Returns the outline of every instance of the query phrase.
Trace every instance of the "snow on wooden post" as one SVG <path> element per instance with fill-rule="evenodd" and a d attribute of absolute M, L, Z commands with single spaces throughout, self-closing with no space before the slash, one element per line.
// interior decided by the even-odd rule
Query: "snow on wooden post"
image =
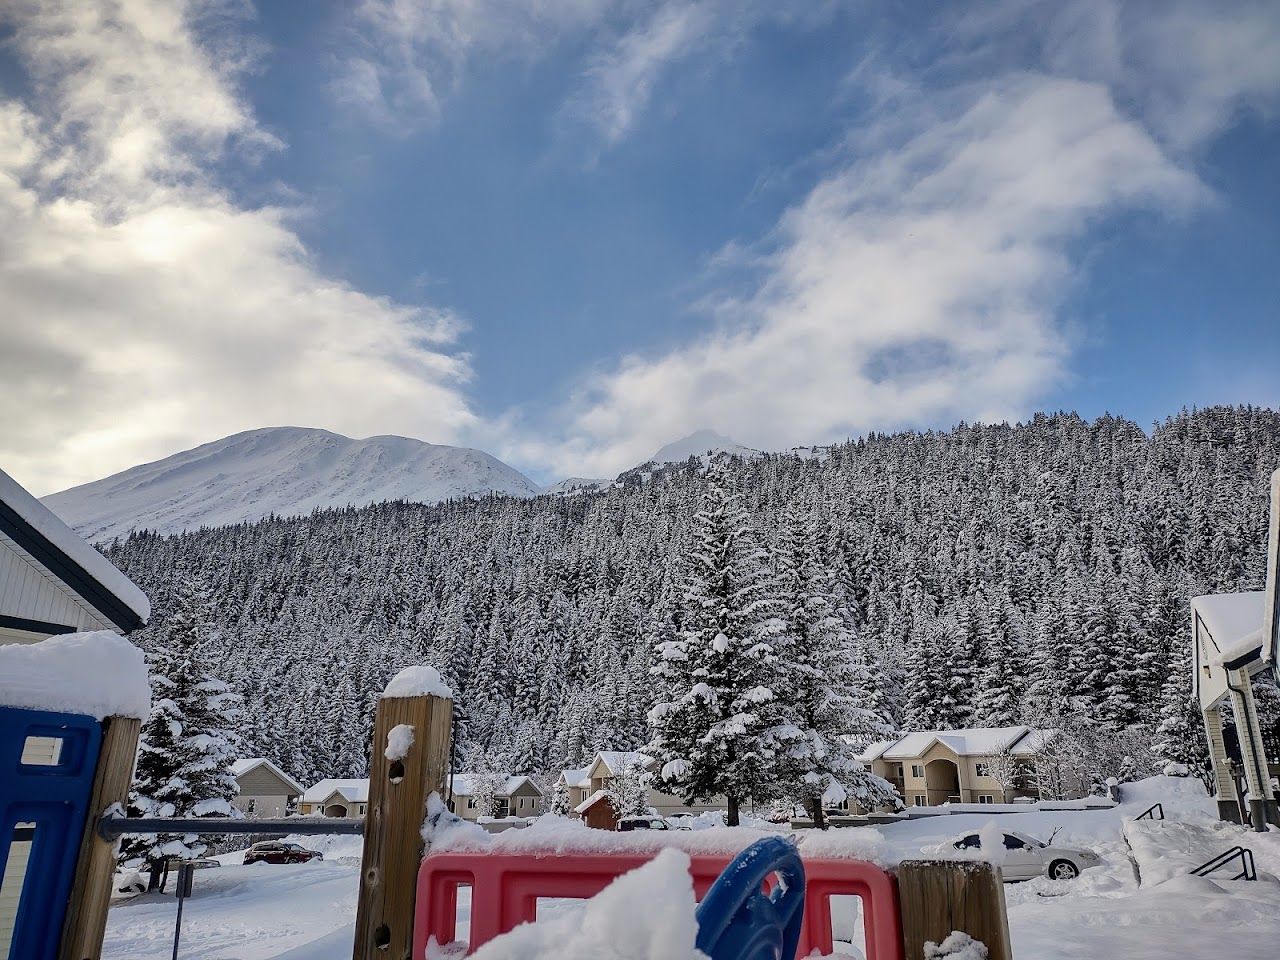
<path fill-rule="evenodd" d="M 988 960 L 1012 960 L 1010 940 L 1002 881 L 999 869 L 986 861 L 903 861 L 897 872 L 905 960 L 924 960 L 926 942 L 941 944 L 956 930 L 986 945 Z"/>
<path fill-rule="evenodd" d="M 422 830 L 429 794 L 443 792 L 448 763 L 452 712 L 452 693 L 430 666 L 405 667 L 388 685 L 377 705 L 370 765 L 370 788 L 365 824 L 362 871 L 353 956 L 354 960 L 408 960 L 411 951 L 417 874 L 425 850 Z"/>

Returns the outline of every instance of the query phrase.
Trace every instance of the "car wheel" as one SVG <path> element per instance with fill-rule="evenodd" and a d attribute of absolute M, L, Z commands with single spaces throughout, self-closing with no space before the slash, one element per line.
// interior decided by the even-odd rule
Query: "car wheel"
<path fill-rule="evenodd" d="M 1051 878 L 1057 880 L 1070 880 L 1079 877 L 1079 870 L 1071 861 L 1060 859 L 1051 862 L 1048 873 Z"/>

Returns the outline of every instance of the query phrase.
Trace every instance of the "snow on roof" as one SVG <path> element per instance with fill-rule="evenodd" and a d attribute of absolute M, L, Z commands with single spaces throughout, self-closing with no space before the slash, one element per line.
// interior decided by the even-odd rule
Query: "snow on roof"
<path fill-rule="evenodd" d="M 445 698 L 452 698 L 452 690 L 444 682 L 436 669 L 427 665 L 410 665 L 400 670 L 387 685 L 382 694 L 382 698 L 405 698 L 430 695 Z"/>
<path fill-rule="evenodd" d="M 562 770 L 561 777 L 568 787 L 585 788 L 589 788 L 590 784 L 590 780 L 589 775 L 590 767 L 574 768 Z"/>
<path fill-rule="evenodd" d="M 7 507 L 93 583 L 106 592 L 144 624 L 150 618 L 150 602 L 143 592 L 101 554 L 78 535 L 64 522 L 1 469 L 0 472 L 0 505 Z M 110 619 L 123 629 L 137 627 L 119 612 Z M 67 586 L 80 593 L 76 585 L 68 582 Z M 121 624 L 117 618 L 127 621 Z"/>
<path fill-rule="evenodd" d="M 655 762 L 649 755 L 636 751 L 600 751 L 591 767 L 602 761 L 609 771 L 615 775 L 628 766 L 638 766 L 646 768 Z"/>
<path fill-rule="evenodd" d="M 1193 616 L 1198 618 L 1210 635 L 1218 653 L 1214 659 L 1220 664 L 1235 661 L 1263 647 L 1263 626 L 1265 607 L 1265 595 L 1263 590 L 1239 593 L 1208 595 L 1193 598 L 1191 602 Z"/>
<path fill-rule="evenodd" d="M 936 742 L 944 745 L 958 755 L 990 755 L 999 753 L 1009 748 L 1029 732 L 1030 728 L 1023 725 L 997 728 L 975 728 L 956 730 L 923 731 L 905 734 L 881 755 L 886 759 L 909 759 L 921 756 Z"/>
<path fill-rule="evenodd" d="M 238 778 L 248 772 L 260 766 L 265 766 L 283 780 L 300 794 L 304 793 L 304 787 L 268 758 L 259 757 L 253 758 L 236 759 L 231 765 L 232 774 Z"/>
<path fill-rule="evenodd" d="M 473 796 L 475 787 L 475 782 L 481 775 L 477 773 L 461 772 L 455 772 L 452 776 L 452 788 L 454 796 Z M 520 775 L 509 775 L 504 781 L 502 785 L 497 791 L 496 796 L 509 796 L 522 786 L 526 782 L 538 788 L 528 776 Z M 537 791 L 541 794 L 541 790 Z"/>
<path fill-rule="evenodd" d="M 893 746 L 898 741 L 890 740 L 876 742 L 872 744 L 863 751 L 857 758 L 860 762 L 868 763 L 881 757 L 887 749 Z"/>
<path fill-rule="evenodd" d="M 573 813 L 582 814 L 591 807 L 601 800 L 609 797 L 609 791 L 601 789 L 596 791 L 586 798 L 573 809 Z"/>
<path fill-rule="evenodd" d="M 0 705 L 30 709 L 80 714 L 100 719 L 113 715 L 145 719 L 150 709 L 151 693 L 146 666 L 142 653 L 126 639 L 110 630 L 57 635 L 32 644 L 0 644 Z"/>
<path fill-rule="evenodd" d="M 1029 756 L 1039 753 L 1047 743 L 1057 736 L 1057 729 L 1050 728 L 1039 730 L 1032 730 L 1024 737 L 1018 740 L 1010 750 L 1014 756 Z"/>
<path fill-rule="evenodd" d="M 323 802 L 335 793 L 338 793 L 349 802 L 360 803 L 368 803 L 370 782 L 368 778 L 328 778 L 319 781 L 304 791 L 301 797 L 301 802 L 313 804 Z"/>

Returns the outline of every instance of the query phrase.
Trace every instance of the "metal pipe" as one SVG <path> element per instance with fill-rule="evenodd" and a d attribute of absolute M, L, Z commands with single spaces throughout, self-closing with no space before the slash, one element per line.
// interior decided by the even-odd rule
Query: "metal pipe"
<path fill-rule="evenodd" d="M 124 834 L 148 834 L 175 833 L 242 835 L 262 834 L 301 835 L 363 835 L 365 818 L 344 819 L 303 817 L 279 819 L 236 819 L 220 817 L 196 818 L 131 818 L 116 816 L 105 816 L 99 819 L 98 832 L 106 840 L 110 841 Z"/>
<path fill-rule="evenodd" d="M 1270 813 L 1267 794 L 1270 789 L 1270 776 L 1265 756 L 1259 761 L 1258 752 L 1260 746 L 1254 735 L 1259 729 L 1256 716 L 1252 711 L 1252 696 L 1249 677 L 1244 676 L 1245 688 L 1235 687 L 1231 681 L 1231 671 L 1225 671 L 1226 685 L 1233 695 L 1233 705 L 1242 716 L 1237 717 L 1237 732 L 1244 735 L 1240 737 L 1242 747 L 1248 742 L 1249 756 L 1245 758 L 1247 782 L 1250 789 L 1249 803 L 1253 832 L 1267 833 Z"/>

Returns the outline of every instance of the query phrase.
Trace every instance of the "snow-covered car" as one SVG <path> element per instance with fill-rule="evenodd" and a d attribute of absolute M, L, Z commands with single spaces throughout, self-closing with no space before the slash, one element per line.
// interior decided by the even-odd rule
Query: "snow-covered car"
<path fill-rule="evenodd" d="M 246 865 L 262 862 L 273 864 L 303 863 L 313 860 L 324 860 L 321 852 L 304 848 L 297 844 L 274 841 L 265 841 L 252 845 L 246 852 L 242 863 Z"/>
<path fill-rule="evenodd" d="M 629 816 L 618 819 L 617 830 L 622 831 L 649 830 L 670 830 L 674 828 L 664 818 L 657 816 Z"/>
<path fill-rule="evenodd" d="M 1006 882 L 1030 879 L 1041 876 L 1062 880 L 1074 879 L 1085 869 L 1100 865 L 1099 855 L 1091 851 L 1053 845 L 1053 836 L 1047 843 L 1016 831 L 996 831 L 992 836 L 999 836 L 1004 848 L 993 858 L 1001 867 L 1003 878 Z M 954 849 L 981 851 L 984 833 L 967 833 L 951 842 Z"/>

